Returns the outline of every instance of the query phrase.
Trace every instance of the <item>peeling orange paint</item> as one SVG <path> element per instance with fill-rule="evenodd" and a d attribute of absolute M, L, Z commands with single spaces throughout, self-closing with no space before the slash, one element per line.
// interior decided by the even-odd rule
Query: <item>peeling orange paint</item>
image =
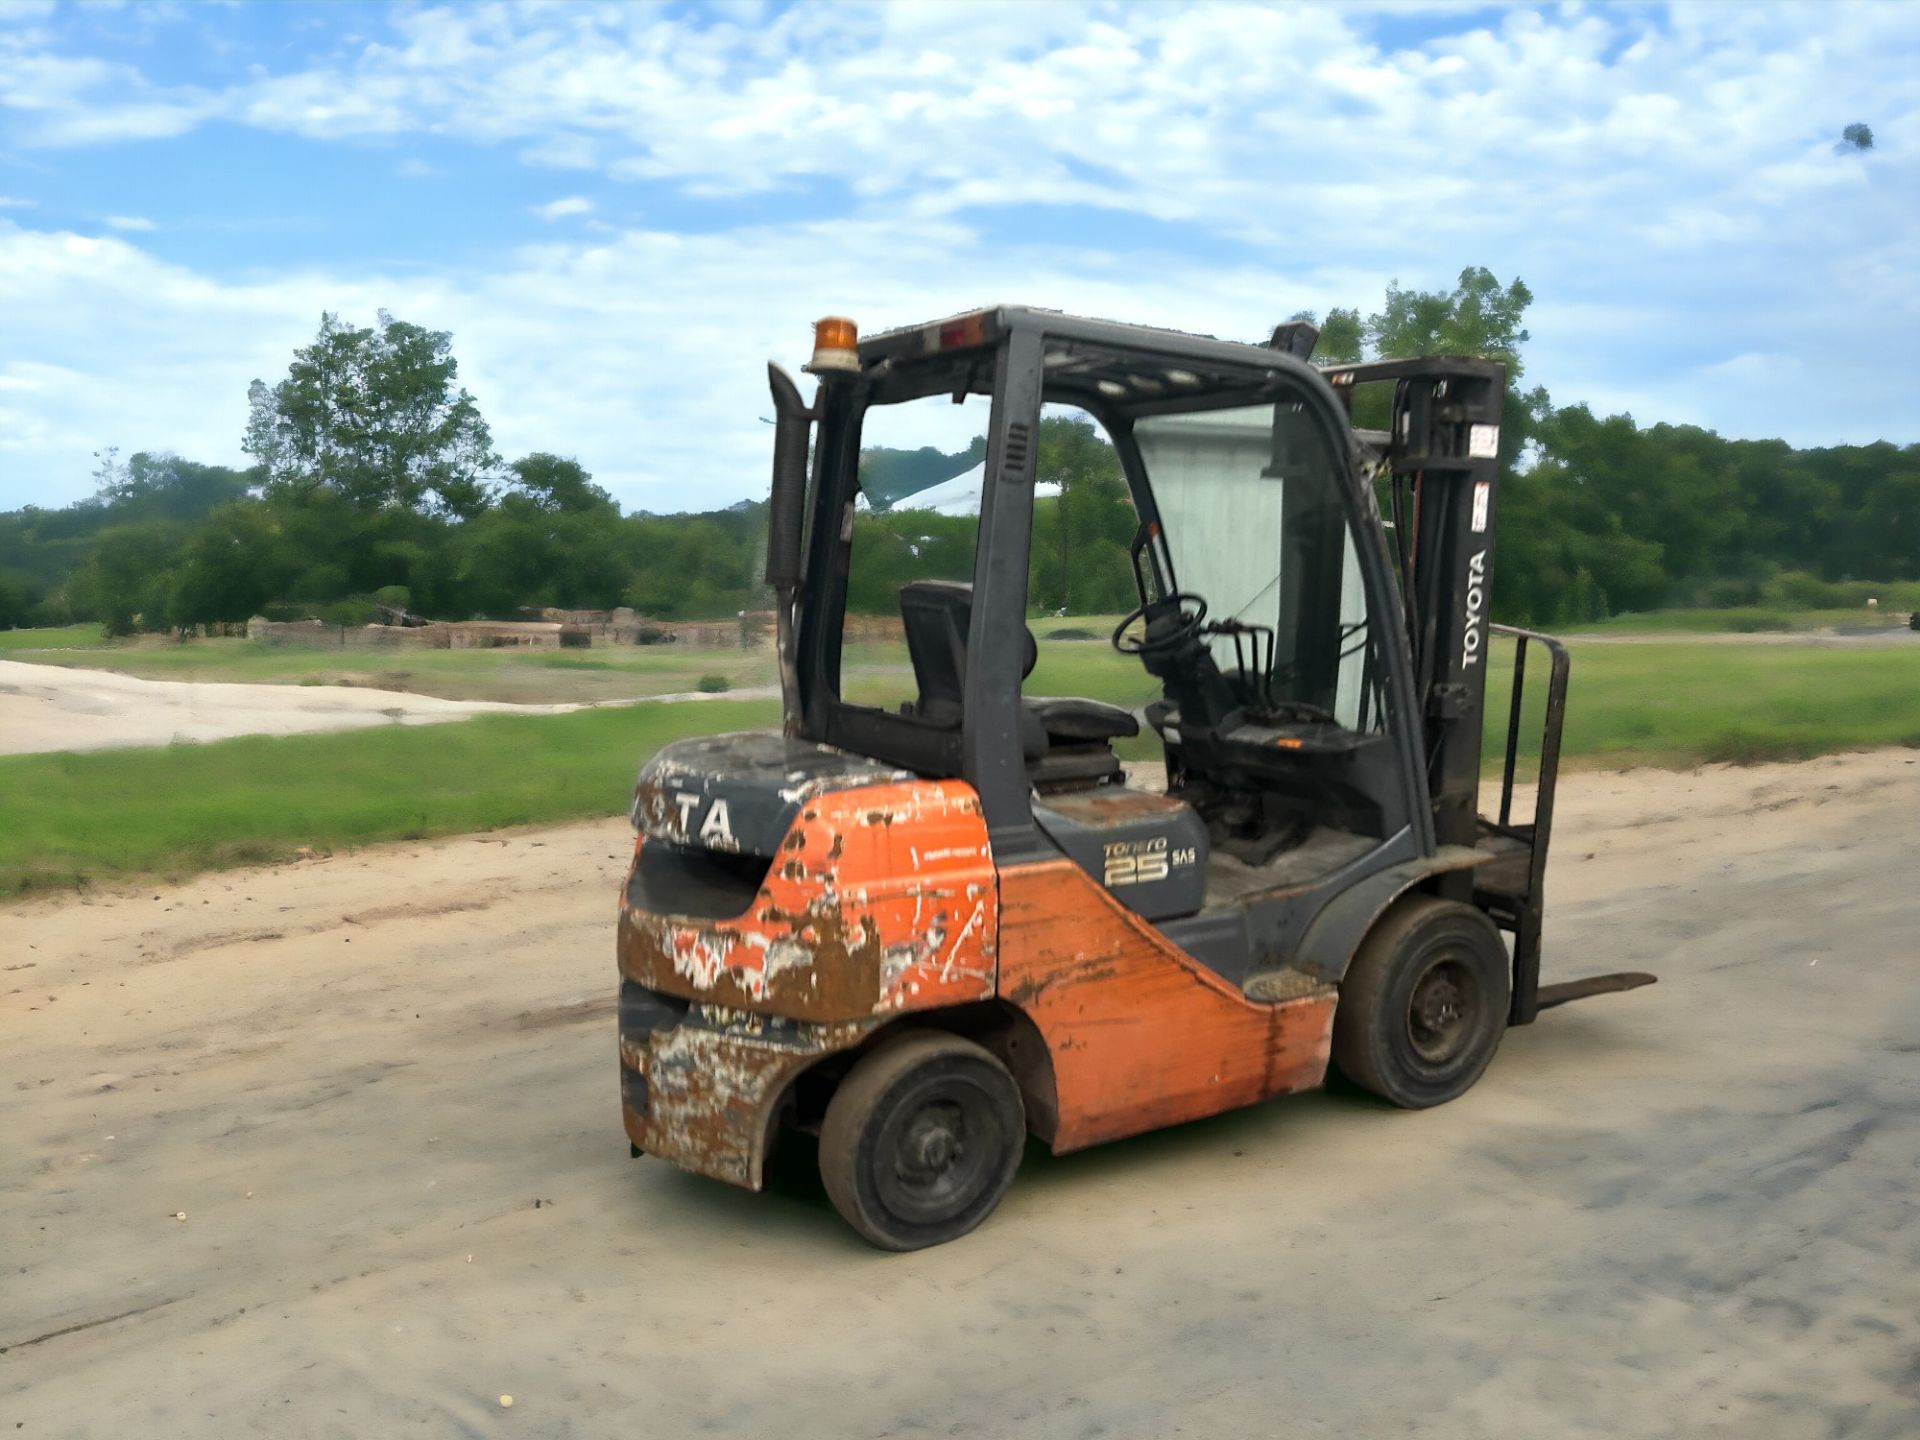
<path fill-rule="evenodd" d="M 817 1022 L 848 1020 L 987 999 L 994 993 L 997 886 L 978 796 L 963 782 L 880 783 L 818 796 L 795 820 L 750 907 L 738 917 L 710 920 L 621 909 L 619 960 L 624 976 L 657 991 L 693 1000 Z"/>

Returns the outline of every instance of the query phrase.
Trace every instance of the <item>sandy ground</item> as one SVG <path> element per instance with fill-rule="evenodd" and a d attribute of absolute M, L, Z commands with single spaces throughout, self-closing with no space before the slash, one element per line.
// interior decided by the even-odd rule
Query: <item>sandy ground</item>
<path fill-rule="evenodd" d="M 1660 986 L 1560 1010 L 1510 1037 L 1484 1082 L 1451 1107 L 1406 1115 L 1345 1094 L 1309 1095 L 1062 1160 L 1033 1152 L 1000 1214 L 962 1243 L 902 1258 L 864 1249 L 823 1202 L 803 1151 L 786 1153 L 772 1191 L 757 1197 L 628 1157 L 617 1119 L 611 1012 L 612 897 L 626 842 L 619 822 L 397 847 L 134 894 L 0 910 L 0 1434 L 35 1436 L 957 1436 L 1914 1437 L 1920 1430 L 1920 886 L 1914 882 L 1920 759 L 1895 751 L 1756 769 L 1568 777 L 1547 935 L 1549 979 L 1620 967 L 1658 970 Z"/>
<path fill-rule="evenodd" d="M 150 680 L 106 671 L 0 661 L 0 754 L 162 745 L 182 741 L 207 741 L 249 734 L 285 734 L 358 728 L 394 723 L 413 724 L 463 719 L 487 712 L 556 713 L 578 707 L 567 705 L 517 705 L 494 702 L 462 701 L 333 685 L 306 686 Z"/>
<path fill-rule="evenodd" d="M 347 686 L 228 683 L 150 680 L 112 672 L 0 660 L 0 754 L 147 746 L 215 740 L 250 734 L 276 735 L 458 720 L 485 713 L 558 714 L 597 705 L 639 703 L 635 701 L 541 704 L 461 700 Z M 754 686 L 716 695 L 691 692 L 645 697 L 654 701 L 762 698 L 778 691 Z"/>

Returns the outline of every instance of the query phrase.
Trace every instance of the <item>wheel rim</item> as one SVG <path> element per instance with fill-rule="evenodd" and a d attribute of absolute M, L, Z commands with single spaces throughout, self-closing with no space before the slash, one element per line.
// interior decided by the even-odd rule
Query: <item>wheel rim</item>
<path fill-rule="evenodd" d="M 1455 956 L 1442 954 L 1430 961 L 1415 981 L 1410 993 L 1407 1018 L 1407 1037 L 1416 1056 L 1430 1065 L 1445 1065 L 1458 1059 L 1469 1047 L 1477 1027 L 1480 994 L 1478 982 L 1469 966 Z"/>
<path fill-rule="evenodd" d="M 939 1222 L 965 1209 L 993 1184 L 1003 1143 L 1001 1128 L 989 1097 L 976 1086 L 965 1082 L 922 1086 L 897 1107 L 875 1138 L 872 1175 L 878 1198 L 890 1214 L 910 1222 Z"/>

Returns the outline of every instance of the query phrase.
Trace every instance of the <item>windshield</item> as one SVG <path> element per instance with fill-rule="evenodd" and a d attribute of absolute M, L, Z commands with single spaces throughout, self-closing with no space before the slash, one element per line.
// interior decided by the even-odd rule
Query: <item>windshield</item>
<path fill-rule="evenodd" d="M 1376 729 L 1382 721 L 1375 695 L 1367 607 L 1345 502 L 1344 462 L 1300 403 L 1286 401 L 1141 418 L 1132 430 L 1144 465 L 1178 588 L 1204 597 L 1214 622 L 1232 622 L 1210 638 L 1217 664 L 1259 675 L 1271 700 L 1311 704 L 1353 730 Z"/>

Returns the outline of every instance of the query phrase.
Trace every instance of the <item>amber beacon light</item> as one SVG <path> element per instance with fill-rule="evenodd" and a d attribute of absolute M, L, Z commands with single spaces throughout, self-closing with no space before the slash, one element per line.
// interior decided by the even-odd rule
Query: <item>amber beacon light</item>
<path fill-rule="evenodd" d="M 858 371 L 860 363 L 857 351 L 858 335 L 855 322 L 847 317 L 829 316 L 815 322 L 815 344 L 809 370 Z"/>

